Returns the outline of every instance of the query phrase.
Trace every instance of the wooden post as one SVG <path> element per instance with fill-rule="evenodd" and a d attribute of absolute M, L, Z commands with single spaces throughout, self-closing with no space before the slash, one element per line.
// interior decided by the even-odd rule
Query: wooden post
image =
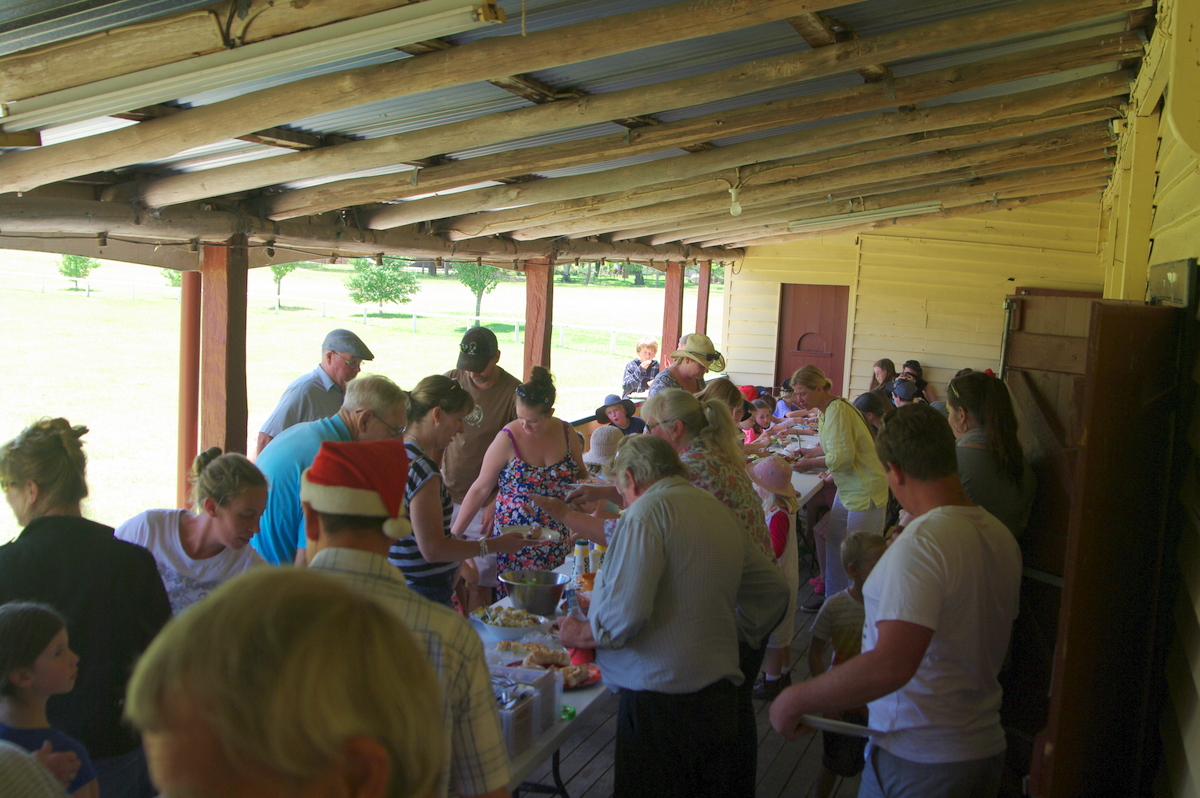
<path fill-rule="evenodd" d="M 523 367 L 526 379 L 534 365 L 549 368 L 551 357 L 554 259 L 525 260 L 526 302 L 526 324 Z"/>
<path fill-rule="evenodd" d="M 666 269 L 662 338 L 660 348 L 661 357 L 660 361 L 663 368 L 670 366 L 668 354 L 674 351 L 682 332 L 683 298 L 683 262 L 668 262 Z"/>
<path fill-rule="evenodd" d="M 247 259 L 246 237 L 239 233 L 220 246 L 204 246 L 202 267 L 203 281 L 201 330 L 202 334 L 200 402 L 200 437 L 202 450 L 216 445 L 226 452 L 246 453 L 248 432 L 248 409 L 246 371 Z"/>
<path fill-rule="evenodd" d="M 198 270 L 181 272 L 180 360 L 179 365 L 178 429 L 178 455 L 177 504 L 179 508 L 188 508 L 189 499 L 188 474 L 197 452 L 199 425 L 199 395 L 201 348 L 201 274 Z"/>
<path fill-rule="evenodd" d="M 698 290 L 695 332 L 707 334 L 711 270 L 711 261 L 703 261 L 698 264 L 699 268 Z"/>

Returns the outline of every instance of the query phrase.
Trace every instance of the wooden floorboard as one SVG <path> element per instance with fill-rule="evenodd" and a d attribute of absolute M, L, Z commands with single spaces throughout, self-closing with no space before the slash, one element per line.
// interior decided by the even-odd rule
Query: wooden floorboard
<path fill-rule="evenodd" d="M 613 765 L 617 700 L 613 694 L 596 699 L 605 703 L 560 747 L 560 772 L 571 798 L 613 798 Z M 756 798 L 809 798 L 820 764 L 823 749 L 819 733 L 789 742 L 774 732 L 769 723 L 769 702 L 755 701 L 759 747 Z M 797 612 L 792 650 L 792 681 L 798 683 L 809 676 L 807 654 L 814 614 Z M 834 788 L 834 798 L 853 798 L 857 793 L 859 778 L 841 780 Z M 548 760 L 531 775 L 530 782 L 552 784 L 551 764 Z M 799 594 L 800 605 L 810 600 L 813 593 L 804 576 Z M 570 693 L 566 693 L 563 700 L 569 704 Z"/>

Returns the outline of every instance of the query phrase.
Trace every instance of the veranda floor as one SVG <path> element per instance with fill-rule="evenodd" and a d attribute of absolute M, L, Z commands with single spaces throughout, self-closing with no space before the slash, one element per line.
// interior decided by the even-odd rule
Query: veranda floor
<path fill-rule="evenodd" d="M 759 740 L 757 798 L 807 798 L 813 794 L 813 787 L 820 763 L 822 748 L 820 734 L 811 735 L 796 741 L 787 741 L 771 730 L 767 702 L 756 701 Z M 597 700 L 605 702 L 586 725 L 564 743 L 560 750 L 560 771 L 571 798 L 610 798 L 613 794 L 613 771 L 616 700 L 611 694 Z M 808 677 L 807 652 L 811 627 L 816 615 L 798 612 L 796 618 L 796 631 L 792 648 L 794 682 Z M 851 798 L 858 793 L 859 778 L 839 780 L 832 794 L 838 798 Z M 543 784 L 553 783 L 549 760 L 532 774 L 531 781 Z M 799 595 L 801 605 L 811 599 L 812 591 L 805 580 Z"/>

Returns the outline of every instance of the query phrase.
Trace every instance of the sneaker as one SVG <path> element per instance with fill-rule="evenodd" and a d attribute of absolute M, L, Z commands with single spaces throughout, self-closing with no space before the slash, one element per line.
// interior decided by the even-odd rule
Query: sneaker
<path fill-rule="evenodd" d="M 768 701 L 774 700 L 779 694 L 785 685 L 782 685 L 783 677 L 774 681 L 768 681 L 761 676 L 755 683 L 753 690 L 753 698 Z"/>
<path fill-rule="evenodd" d="M 810 601 L 801 606 L 801 611 L 808 613 L 815 613 L 819 611 L 825 600 L 823 596 L 816 596 Z"/>

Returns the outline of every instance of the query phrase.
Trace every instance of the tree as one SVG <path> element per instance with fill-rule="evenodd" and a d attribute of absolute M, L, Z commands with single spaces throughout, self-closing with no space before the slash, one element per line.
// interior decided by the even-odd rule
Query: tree
<path fill-rule="evenodd" d="M 273 264 L 270 266 L 277 289 L 275 308 L 278 311 L 280 307 L 281 287 L 282 279 L 296 269 L 301 264 L 297 263 L 285 263 L 281 264 Z"/>
<path fill-rule="evenodd" d="M 495 289 L 500 279 L 501 269 L 479 263 L 464 262 L 456 265 L 458 280 L 476 296 L 475 320 L 473 326 L 480 326 L 480 318 L 482 297 Z"/>
<path fill-rule="evenodd" d="M 354 268 L 354 273 L 345 282 L 351 298 L 357 304 L 378 303 L 381 315 L 385 303 L 405 304 L 411 301 L 411 296 L 419 290 L 420 284 L 417 276 L 405 270 L 406 261 L 390 258 L 383 258 L 379 263 L 363 258 L 355 258 L 350 261 Z"/>
<path fill-rule="evenodd" d="M 644 272 L 644 265 L 633 263 L 627 263 L 625 266 L 625 273 L 634 275 L 634 286 L 641 286 L 645 285 Z"/>
<path fill-rule="evenodd" d="M 78 281 L 86 278 L 92 271 L 100 266 L 99 261 L 90 257 L 68 254 L 64 254 L 61 259 L 58 269 L 60 274 L 73 280 L 74 284 L 73 290 L 79 290 Z"/>
<path fill-rule="evenodd" d="M 162 271 L 163 276 L 170 286 L 178 288 L 182 286 L 182 272 L 175 270 L 176 269 L 163 268 Z"/>

